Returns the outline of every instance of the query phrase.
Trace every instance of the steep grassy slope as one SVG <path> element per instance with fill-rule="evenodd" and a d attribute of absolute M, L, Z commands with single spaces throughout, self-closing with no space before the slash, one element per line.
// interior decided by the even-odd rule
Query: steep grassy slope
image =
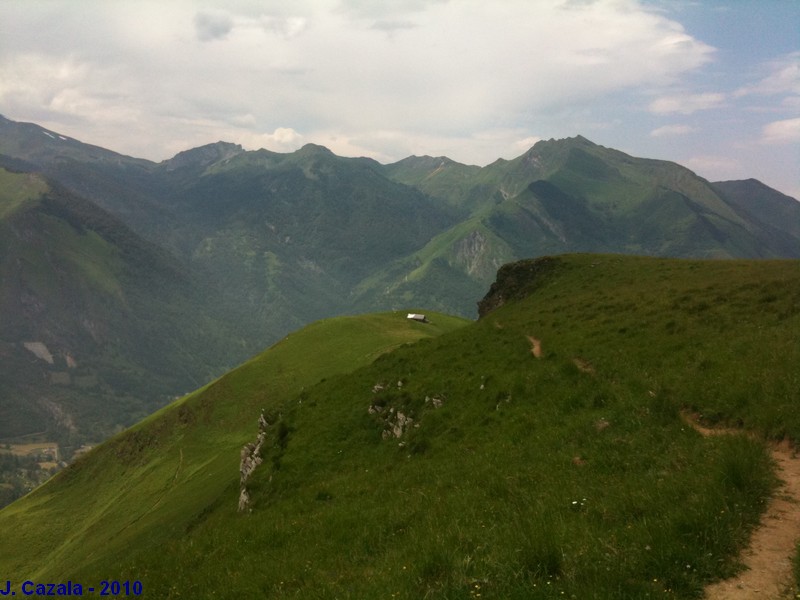
<path fill-rule="evenodd" d="M 704 583 L 734 571 L 735 558 L 773 486 L 768 455 L 759 441 L 743 436 L 704 438 L 683 423 L 679 411 L 688 409 L 769 437 L 799 439 L 797 333 L 800 329 L 800 264 L 796 261 L 691 261 L 580 254 L 521 263 L 502 268 L 477 322 L 371 359 L 389 340 L 365 347 L 317 328 L 326 343 L 306 343 L 307 333 L 293 335 L 261 357 L 105 445 L 55 481 L 0 513 L 0 527 L 8 533 L 0 558 L 0 569 L 20 581 L 26 576 L 87 582 L 108 577 L 143 581 L 146 597 L 408 598 L 698 598 Z M 239 446 L 256 435 L 255 415 L 262 406 L 272 421 L 265 460 L 252 481 L 253 512 L 237 514 Z"/>
<path fill-rule="evenodd" d="M 256 421 L 262 406 L 273 409 L 323 378 L 361 366 L 398 346 L 463 326 L 467 321 L 443 315 L 429 315 L 430 324 L 409 322 L 403 312 L 355 317 L 343 317 L 319 322 L 291 335 L 259 356 L 202 389 L 171 404 L 133 428 L 109 440 L 37 490 L 0 513 L 0 528 L 4 533 L 4 543 L 0 547 L 0 563 L 9 572 L 30 577 L 66 577 L 79 567 L 97 575 L 109 564 L 123 560 L 134 547 L 152 548 L 179 538 L 210 513 L 227 508 L 230 493 L 235 503 L 238 493 L 239 448 L 255 436 Z M 159 597 L 152 590 L 147 597 Z"/>
<path fill-rule="evenodd" d="M 131 425 L 167 402 L 167 394 L 174 395 L 194 388 L 220 373 L 223 360 L 240 361 L 248 355 L 208 312 L 198 282 L 165 252 L 143 240 L 112 216 L 90 202 L 32 173 L 15 173 L 0 168 L 0 352 L 3 358 L 0 368 L 0 438 L 40 433 L 71 447 L 85 440 L 98 441 L 122 426 Z"/>

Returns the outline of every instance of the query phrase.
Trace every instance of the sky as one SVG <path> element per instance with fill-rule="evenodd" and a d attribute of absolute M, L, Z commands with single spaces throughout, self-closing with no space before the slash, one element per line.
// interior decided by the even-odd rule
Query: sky
<path fill-rule="evenodd" d="M 481 165 L 518 156 L 539 140 L 579 135 L 636 156 L 676 161 L 711 181 L 755 178 L 800 200 L 800 0 L 224 0 L 1 0 L 0 5 L 0 113 L 11 120 L 33 122 L 64 135 L 133 156 L 159 161 L 187 149 L 220 140 L 287 153 L 307 143 L 322 144 L 341 156 L 368 156 L 387 164 L 411 155 L 447 156 L 459 162 Z"/>

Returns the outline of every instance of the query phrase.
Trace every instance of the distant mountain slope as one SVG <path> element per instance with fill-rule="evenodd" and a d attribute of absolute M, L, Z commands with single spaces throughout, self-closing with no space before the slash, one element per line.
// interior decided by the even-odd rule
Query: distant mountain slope
<path fill-rule="evenodd" d="M 409 254 L 458 220 L 458 212 L 431 200 L 419 191 L 383 178 L 373 160 L 340 158 L 320 146 L 308 145 L 290 155 L 262 151 L 241 153 L 173 170 L 173 160 L 162 165 L 170 178 L 185 178 L 193 167 L 198 175 L 183 180 L 179 190 L 169 199 L 169 211 L 182 217 L 173 224 L 169 242 L 195 268 L 222 285 L 226 310 L 233 311 L 260 340 L 271 340 L 312 320 L 353 311 L 351 296 L 353 286 L 399 257 Z"/>
<path fill-rule="evenodd" d="M 490 598 L 698 598 L 705 583 L 736 571 L 736 559 L 774 486 L 769 456 L 759 438 L 800 440 L 796 367 L 800 358 L 800 270 L 797 261 L 706 261 L 575 254 L 505 265 L 482 305 L 482 319 L 468 324 L 430 313 L 431 324 L 408 322 L 403 314 L 372 315 L 319 323 L 289 336 L 264 354 L 107 442 L 24 499 L 0 511 L 0 571 L 10 573 L 14 590 L 26 579 L 90 584 L 99 579 L 142 582 L 145 598 L 211 597 Z M 261 464 L 248 482 L 253 512 L 237 513 L 241 445 L 254 439 L 261 410 L 270 422 Z M 682 421 L 682 410 L 698 412 L 707 421 L 738 425 L 754 435 L 702 437 Z"/>
<path fill-rule="evenodd" d="M 177 261 L 162 250 L 145 241 L 104 210 L 33 173 L 21 173 L 0 169 L 0 315 L 0 346 L 4 355 L 0 367 L 0 439 L 40 432 L 71 447 L 83 440 L 97 441 L 122 426 L 133 424 L 166 402 L 167 397 L 192 388 L 218 373 L 225 360 L 238 361 L 246 356 L 198 299 L 199 283 L 184 272 Z"/>
<path fill-rule="evenodd" d="M 395 163 L 384 166 L 382 170 L 390 179 L 416 187 L 435 197 L 445 199 L 448 203 L 466 208 L 473 209 L 476 203 L 481 203 L 485 201 L 484 192 L 476 183 L 477 175 L 482 171 L 480 167 L 460 164 L 446 157 L 412 156 Z"/>
<path fill-rule="evenodd" d="M 147 160 L 134 158 L 79 141 L 30 123 L 18 123 L 0 116 L 0 156 L 5 157 L 4 164 L 8 166 L 8 158 L 18 161 L 15 165 L 9 165 L 19 170 L 36 171 L 61 184 L 76 194 L 93 202 L 116 216 L 137 233 L 151 239 L 147 234 L 153 229 L 163 232 L 168 229 L 164 221 L 166 217 L 161 206 L 164 196 L 169 194 L 169 188 L 155 170 L 156 164 Z"/>
<path fill-rule="evenodd" d="M 745 258 L 800 257 L 800 203 L 762 185 L 711 184 L 680 165 L 671 162 L 638 158 L 594 144 L 580 136 L 571 139 L 542 141 L 515 160 L 499 160 L 483 168 L 462 166 L 445 159 L 413 157 L 383 168 L 387 176 L 406 182 L 449 203 L 470 208 L 470 218 L 434 239 L 428 247 L 395 264 L 392 270 L 372 280 L 367 295 L 380 288 L 389 298 L 418 297 L 427 288 L 475 289 L 489 284 L 493 269 L 475 269 L 474 265 L 498 266 L 510 260 L 561 252 L 621 252 L 644 255 L 687 257 Z"/>
<path fill-rule="evenodd" d="M 753 218 L 772 228 L 776 234 L 783 235 L 787 234 L 793 238 L 800 238 L 800 221 L 797 217 L 797 200 L 775 190 L 754 179 L 748 179 L 743 181 L 732 181 L 716 182 L 712 185 L 729 204 Z"/>
<path fill-rule="evenodd" d="M 764 258 L 800 256 L 800 204 L 785 197 L 781 205 L 752 201 L 770 188 L 741 187 L 728 193 L 672 162 L 638 158 L 595 144 L 583 137 L 542 141 L 514 160 L 501 159 L 483 168 L 459 164 L 445 157 L 410 157 L 387 166 L 368 159 L 344 159 L 313 143 L 293 153 L 249 152 L 234 144 L 219 142 L 183 152 L 160 164 L 126 157 L 87 145 L 36 126 L 0 119 L 0 152 L 35 164 L 38 169 L 119 217 L 137 233 L 176 254 L 201 277 L 222 283 L 225 309 L 234 311 L 244 330 L 265 343 L 310 320 L 349 311 L 423 304 L 466 315 L 474 314 L 474 298 L 490 283 L 497 268 L 505 262 L 543 254 L 575 251 L 616 252 L 664 256 Z"/>

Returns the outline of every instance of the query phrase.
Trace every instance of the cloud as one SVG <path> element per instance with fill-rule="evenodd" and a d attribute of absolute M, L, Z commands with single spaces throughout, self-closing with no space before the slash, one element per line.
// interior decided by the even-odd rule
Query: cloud
<path fill-rule="evenodd" d="M 787 94 L 800 95 L 800 50 L 766 63 L 766 68 L 770 73 L 755 84 L 741 87 L 734 93 L 738 97 L 749 95 L 764 95 Z"/>
<path fill-rule="evenodd" d="M 678 136 L 693 133 L 696 129 L 687 125 L 666 125 L 653 130 L 649 133 L 651 137 L 657 137 Z"/>
<path fill-rule="evenodd" d="M 259 19 L 261 24 L 267 32 L 277 34 L 286 38 L 292 38 L 303 32 L 308 27 L 308 21 L 306 18 L 297 16 L 286 16 L 262 15 Z"/>
<path fill-rule="evenodd" d="M 65 87 L 79 85 L 87 79 L 88 66 L 73 57 L 65 57 L 55 60 L 49 60 L 37 54 L 20 54 L 13 58 L 0 59 L 0 102 L 15 104 L 48 105 L 56 94 Z"/>
<path fill-rule="evenodd" d="M 338 11 L 348 14 L 356 18 L 375 19 L 380 19 L 385 18 L 392 19 L 428 9 L 432 5 L 438 3 L 446 3 L 451 0 L 392 0 L 388 2 L 376 2 L 373 0 L 341 0 L 338 4 Z"/>
<path fill-rule="evenodd" d="M 729 179 L 739 177 L 742 171 L 742 166 L 738 160 L 726 156 L 714 155 L 698 155 L 683 161 L 683 164 L 700 175 L 712 181 Z"/>
<path fill-rule="evenodd" d="M 31 3 L 12 0 L 0 4 L 0 20 L 16 23 L 0 46 L 0 108 L 11 116 L 46 112 L 53 123 L 62 113 L 84 125 L 68 134 L 127 152 L 145 152 L 148 158 L 164 159 L 178 141 L 192 142 L 202 133 L 214 141 L 227 135 L 291 129 L 309 139 L 354 140 L 348 144 L 376 156 L 390 156 L 401 146 L 387 130 L 424 144 L 426 152 L 440 154 L 466 144 L 454 159 L 483 164 L 514 147 L 518 139 L 538 135 L 565 109 L 581 112 L 616 94 L 674 84 L 712 60 L 714 49 L 686 33 L 680 24 L 632 0 L 599 0 L 591 2 L 508 0 L 497 3 L 408 0 L 386 3 L 357 0 L 317 0 L 287 4 L 271 0 L 228 0 L 223 11 L 201 8 L 187 0 L 166 3 L 86 0 L 65 8 L 56 3 Z M 676 110 L 717 105 L 723 100 L 702 96 Z M 120 106 L 138 119 L 135 136 L 125 134 L 135 125 L 120 119 Z M 505 139 L 480 137 L 491 132 L 504 132 Z M 249 115 L 246 126 L 235 123 L 236 115 Z M 669 99 L 659 99 L 653 105 L 663 111 Z M 55 65 L 67 65 L 63 74 L 54 74 Z"/>
<path fill-rule="evenodd" d="M 668 114 L 672 113 L 691 114 L 698 111 L 723 107 L 726 99 L 724 94 L 720 93 L 713 93 L 687 94 L 689 93 L 664 96 L 653 100 L 649 105 L 650 112 L 657 114 Z"/>
<path fill-rule="evenodd" d="M 371 27 L 377 30 L 383 31 L 389 34 L 402 30 L 406 30 L 415 28 L 416 24 L 408 20 L 378 20 L 373 23 Z"/>
<path fill-rule="evenodd" d="M 769 123 L 763 128 L 761 142 L 768 144 L 779 144 L 796 143 L 800 142 L 800 118 L 793 118 Z"/>
<path fill-rule="evenodd" d="M 203 42 L 226 38 L 233 28 L 233 20 L 229 14 L 222 12 L 210 12 L 204 11 L 196 14 L 194 21 L 195 29 L 199 40 Z"/>
<path fill-rule="evenodd" d="M 530 136 L 523 139 L 519 140 L 514 143 L 514 146 L 523 152 L 528 150 L 538 142 L 542 140 L 543 138 L 536 136 Z"/>
<path fill-rule="evenodd" d="M 755 83 L 738 88 L 734 93 L 734 97 L 739 98 L 747 97 L 759 104 L 752 106 L 748 106 L 748 110 L 758 113 L 768 112 L 788 116 L 800 113 L 800 50 L 771 61 L 761 67 L 762 71 L 766 71 L 767 75 Z M 770 143 L 783 140 L 787 126 L 784 122 L 780 121 L 767 126 L 762 137 L 762 141 Z"/>

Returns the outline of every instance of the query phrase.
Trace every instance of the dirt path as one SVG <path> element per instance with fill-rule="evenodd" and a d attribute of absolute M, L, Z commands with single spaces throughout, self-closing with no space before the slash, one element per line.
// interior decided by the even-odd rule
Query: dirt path
<path fill-rule="evenodd" d="M 531 351 L 534 357 L 541 358 L 542 354 L 542 349 L 540 340 L 531 336 L 527 336 L 527 338 L 531 344 Z"/>
<path fill-rule="evenodd" d="M 772 445 L 771 452 L 782 483 L 768 504 L 760 524 L 753 532 L 749 546 L 740 558 L 747 568 L 741 574 L 707 587 L 705 597 L 709 600 L 778 600 L 798 597 L 794 585 L 792 560 L 800 540 L 800 459 L 795 451 L 788 444 Z M 693 416 L 685 415 L 687 423 L 705 436 L 732 434 L 742 434 L 738 431 L 727 429 L 711 429 L 702 427 Z"/>

